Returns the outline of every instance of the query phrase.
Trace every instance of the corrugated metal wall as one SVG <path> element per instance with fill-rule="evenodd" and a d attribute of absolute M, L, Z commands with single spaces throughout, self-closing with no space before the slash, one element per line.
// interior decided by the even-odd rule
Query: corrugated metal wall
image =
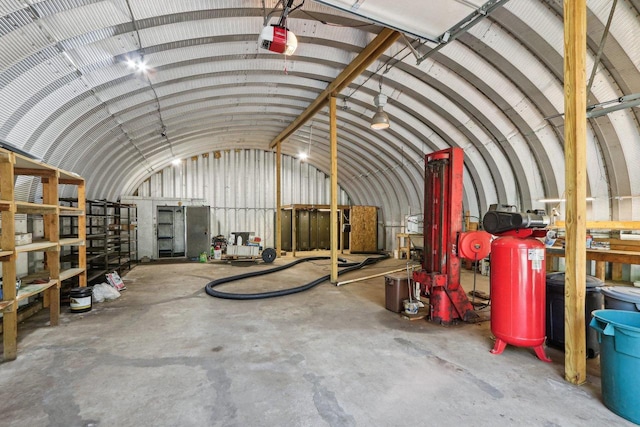
<path fill-rule="evenodd" d="M 206 153 L 182 161 L 180 165 L 168 167 L 150 177 L 136 191 L 136 196 L 160 198 L 206 199 L 211 207 L 211 235 L 222 234 L 226 236 L 235 231 L 252 231 L 257 236 L 261 237 L 267 246 L 273 246 L 275 239 L 274 227 L 276 200 L 276 153 L 259 150 L 226 150 Z M 330 204 L 330 180 L 328 176 L 314 167 L 293 157 L 282 155 L 282 204 Z M 350 198 L 343 190 L 339 189 L 338 204 L 350 205 Z"/>

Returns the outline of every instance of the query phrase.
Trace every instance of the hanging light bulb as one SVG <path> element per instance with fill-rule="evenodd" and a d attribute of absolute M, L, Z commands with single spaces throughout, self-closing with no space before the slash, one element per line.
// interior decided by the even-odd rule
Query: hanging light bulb
<path fill-rule="evenodd" d="M 374 98 L 374 103 L 378 109 L 372 118 L 371 125 L 370 125 L 372 129 L 379 130 L 390 128 L 390 124 L 388 116 L 383 109 L 386 104 L 387 96 L 381 93 Z"/>
<path fill-rule="evenodd" d="M 371 128 L 375 130 L 379 130 L 386 129 L 390 127 L 390 122 L 388 116 L 384 111 L 384 107 L 387 101 L 387 96 L 382 93 L 382 78 L 381 76 L 379 87 L 380 93 L 374 97 L 374 103 L 377 109 L 371 121 Z"/>

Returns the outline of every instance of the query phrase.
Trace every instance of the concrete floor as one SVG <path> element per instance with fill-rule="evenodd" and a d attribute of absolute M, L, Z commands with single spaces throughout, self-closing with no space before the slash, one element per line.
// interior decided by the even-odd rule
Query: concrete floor
<path fill-rule="evenodd" d="M 270 267 L 265 265 L 238 266 L 199 263 L 161 264 L 140 264 L 125 277 L 128 288 L 119 300 L 95 305 L 92 311 L 78 315 L 63 308 L 60 327 L 46 327 L 48 313 L 44 310 L 19 326 L 18 360 L 0 364 L 0 426 L 384 426 L 574 426 L 633 425 L 608 410 L 601 402 L 598 360 L 590 360 L 588 382 L 578 387 L 563 380 L 564 353 L 548 348 L 551 364 L 537 360 L 530 349 L 508 347 L 501 356 L 488 353 L 493 346 L 489 322 L 444 327 L 421 320 L 410 321 L 385 309 L 383 277 L 338 287 L 326 283 L 300 294 L 274 299 L 242 302 L 211 298 L 203 289 L 208 280 Z M 239 291 L 298 285 L 330 272 L 326 261 L 319 261 L 223 288 Z M 344 279 L 384 272 L 407 265 L 402 260 L 389 260 L 348 275 Z M 471 273 L 463 270 L 463 283 L 467 288 L 473 282 Z M 487 291 L 487 277 L 478 276 L 478 289 Z"/>

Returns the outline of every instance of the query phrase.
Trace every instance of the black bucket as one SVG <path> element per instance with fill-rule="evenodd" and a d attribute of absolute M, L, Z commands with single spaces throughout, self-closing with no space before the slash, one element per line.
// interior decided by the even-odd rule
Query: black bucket
<path fill-rule="evenodd" d="M 77 287 L 71 289 L 69 294 L 70 298 L 70 308 L 71 312 L 76 313 L 81 313 L 90 311 L 92 308 L 92 287 Z"/>

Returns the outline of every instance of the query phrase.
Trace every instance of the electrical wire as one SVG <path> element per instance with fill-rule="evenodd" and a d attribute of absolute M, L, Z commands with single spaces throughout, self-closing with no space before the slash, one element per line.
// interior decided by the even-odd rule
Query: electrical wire
<path fill-rule="evenodd" d="M 288 295 L 297 293 L 308 290 L 318 285 L 331 278 L 330 274 L 323 276 L 308 283 L 297 287 L 286 289 L 256 293 L 231 293 L 215 290 L 214 287 L 224 284 L 248 278 L 269 274 L 287 269 L 301 263 L 314 261 L 332 259 L 329 257 L 310 257 L 299 259 L 290 263 L 264 271 L 256 271 L 228 277 L 217 279 L 210 282 L 205 286 L 206 293 L 211 296 L 224 299 L 241 300 L 248 300 L 263 299 Z M 382 254 L 381 256 L 375 257 L 369 257 L 359 263 L 353 262 L 348 262 L 344 259 L 339 259 L 340 262 L 338 266 L 344 268 L 337 273 L 339 275 L 362 268 L 365 266 L 373 264 L 388 258 L 389 254 Z"/>

